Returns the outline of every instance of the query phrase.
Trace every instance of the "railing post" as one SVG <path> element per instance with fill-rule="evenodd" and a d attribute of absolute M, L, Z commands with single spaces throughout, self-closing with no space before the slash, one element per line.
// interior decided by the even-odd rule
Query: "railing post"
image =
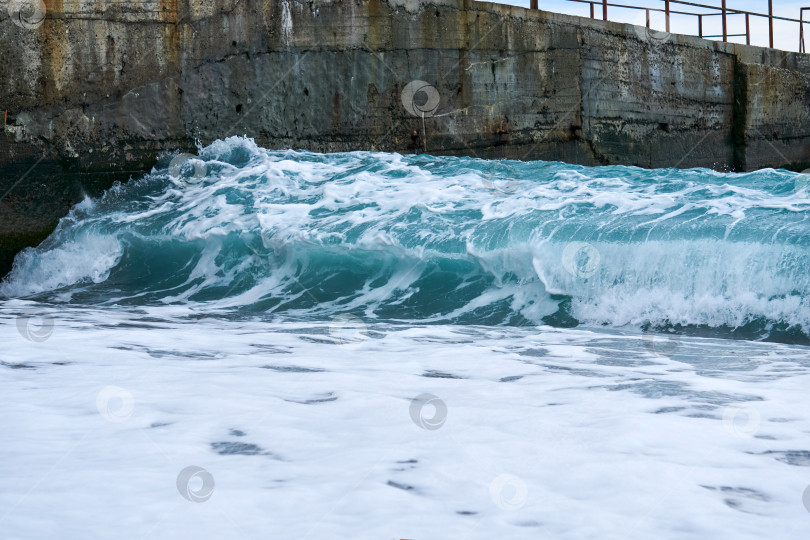
<path fill-rule="evenodd" d="M 590 2 L 590 16 L 593 20 L 595 17 L 595 6 L 594 2 Z"/>
<path fill-rule="evenodd" d="M 698 23 L 699 37 L 703 38 L 703 30 L 702 19 L 703 15 L 698 15 Z"/>
<path fill-rule="evenodd" d="M 727 43 L 727 23 L 726 0 L 722 0 L 722 19 L 723 41 Z"/>
<path fill-rule="evenodd" d="M 538 0 L 530 0 L 530 9 L 538 9 Z"/>
<path fill-rule="evenodd" d="M 750 24 L 749 13 L 745 12 L 746 28 L 746 44 L 750 46 Z"/>
<path fill-rule="evenodd" d="M 607 0 L 603 0 L 603 20 L 607 21 L 608 19 L 608 2 Z"/>
<path fill-rule="evenodd" d="M 773 15 L 773 0 L 769 0 L 769 28 L 770 44 L 770 48 L 774 48 L 774 38 Z"/>
<path fill-rule="evenodd" d="M 669 33 L 670 31 L 670 2 L 669 0 L 665 0 L 665 10 L 666 28 L 666 32 Z"/>
<path fill-rule="evenodd" d="M 648 9 L 646 9 L 646 28 L 651 28 L 651 21 L 650 10 Z"/>

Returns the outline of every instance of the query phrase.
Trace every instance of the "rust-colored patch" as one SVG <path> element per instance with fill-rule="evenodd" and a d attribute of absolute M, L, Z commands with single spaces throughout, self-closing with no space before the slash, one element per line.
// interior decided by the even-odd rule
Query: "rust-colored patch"
<path fill-rule="evenodd" d="M 340 94 L 336 91 L 333 96 L 333 106 L 331 115 L 333 130 L 337 131 L 340 123 Z"/>
<path fill-rule="evenodd" d="M 42 84 L 41 89 L 41 96 L 40 101 L 43 105 L 61 101 L 62 75 L 66 70 L 70 59 L 70 54 L 64 17 L 65 10 L 63 0 L 46 0 L 46 17 L 39 29 L 42 38 L 41 53 L 41 61 L 42 77 L 44 81 L 53 81 L 54 84 Z"/>
<path fill-rule="evenodd" d="M 160 20 L 167 24 L 163 25 L 164 35 L 164 41 L 166 46 L 167 58 L 167 63 L 175 67 L 179 67 L 179 28 L 176 24 L 180 18 L 179 5 L 179 0 L 160 0 L 160 12 L 159 14 Z M 186 18 L 190 17 L 190 11 L 187 11 Z"/>
<path fill-rule="evenodd" d="M 160 0 L 160 15 L 162 21 L 176 23 L 179 18 L 179 0 Z"/>
<path fill-rule="evenodd" d="M 484 122 L 484 130 L 489 134 L 491 139 L 495 145 L 502 145 L 511 143 L 511 136 L 509 124 L 507 119 L 494 119 L 496 120 Z"/>
<path fill-rule="evenodd" d="M 375 50 L 381 47 L 382 45 L 380 38 L 380 28 L 384 22 L 379 15 L 380 6 L 379 4 L 379 0 L 368 0 L 368 23 L 367 27 L 368 31 L 368 46 L 371 50 Z"/>

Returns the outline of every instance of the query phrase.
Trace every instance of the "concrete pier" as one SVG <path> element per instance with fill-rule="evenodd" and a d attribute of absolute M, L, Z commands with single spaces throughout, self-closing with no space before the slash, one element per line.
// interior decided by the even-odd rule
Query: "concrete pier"
<path fill-rule="evenodd" d="M 114 182 L 150 168 L 159 154 L 174 150 L 193 151 L 196 139 L 204 144 L 231 135 L 248 135 L 267 148 L 294 148 L 318 151 L 374 150 L 520 159 L 558 160 L 589 165 L 613 164 L 746 171 L 765 167 L 810 168 L 810 55 L 711 41 L 650 31 L 646 28 L 469 0 L 314 0 L 153 0 L 102 3 L 88 0 L 14 0 L 30 2 L 22 17 L 13 9 L 0 9 L 0 113 L 5 120 L 0 146 L 0 273 L 6 273 L 17 250 L 40 242 L 83 194 L 97 195 Z"/>

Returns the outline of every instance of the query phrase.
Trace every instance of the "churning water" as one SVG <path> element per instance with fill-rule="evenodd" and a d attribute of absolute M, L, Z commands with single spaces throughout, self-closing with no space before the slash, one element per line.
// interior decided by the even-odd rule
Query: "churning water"
<path fill-rule="evenodd" d="M 806 175 L 776 170 L 730 175 L 706 170 L 652 170 L 356 152 L 330 155 L 261 149 L 248 139 L 234 137 L 208 146 L 193 160 L 165 158 L 153 172 L 76 206 L 44 243 L 20 254 L 0 290 L 8 298 L 0 308 L 5 353 L 0 354 L 4 408 L 0 501 L 7 512 L 0 522 L 13 536 L 46 535 L 108 536 L 125 524 L 131 534 L 309 538 L 720 538 L 807 537 L 810 519 L 802 498 L 810 479 L 810 415 L 806 390 L 810 382 L 810 204 Z"/>

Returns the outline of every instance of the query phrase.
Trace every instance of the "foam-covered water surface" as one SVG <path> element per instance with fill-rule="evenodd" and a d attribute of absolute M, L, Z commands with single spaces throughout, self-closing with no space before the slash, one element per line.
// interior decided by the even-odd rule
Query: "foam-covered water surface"
<path fill-rule="evenodd" d="M 43 244 L 19 254 L 10 275 L 0 284 L 0 387 L 4 413 L 0 422 L 0 528 L 3 538 L 211 537 L 216 538 L 658 538 L 806 538 L 810 532 L 810 416 L 806 389 L 810 386 L 810 200 L 807 175 L 774 170 L 729 175 L 706 170 L 653 170 L 372 153 L 323 154 L 265 150 L 235 136 L 201 149 L 196 159 L 167 155 L 151 173 L 77 205 Z"/>
<path fill-rule="evenodd" d="M 810 517 L 801 500 L 810 479 L 810 416 L 806 408 L 810 371 L 807 347 L 686 337 L 672 341 L 644 334 L 601 330 L 375 323 L 347 335 L 328 322 L 268 322 L 256 316 L 239 320 L 192 316 L 172 306 L 120 309 L 53 306 L 37 313 L 56 322 L 47 341 L 21 339 L 14 322 L 32 306 L 16 300 L 0 307 L 0 338 L 9 346 L 0 369 L 0 392 L 5 397 L 0 465 L 3 537 L 156 537 L 409 538 L 803 538 L 810 534 Z M 177 493 L 180 473 L 195 466 L 211 477 L 211 493 L 198 477 L 188 500 Z"/>

